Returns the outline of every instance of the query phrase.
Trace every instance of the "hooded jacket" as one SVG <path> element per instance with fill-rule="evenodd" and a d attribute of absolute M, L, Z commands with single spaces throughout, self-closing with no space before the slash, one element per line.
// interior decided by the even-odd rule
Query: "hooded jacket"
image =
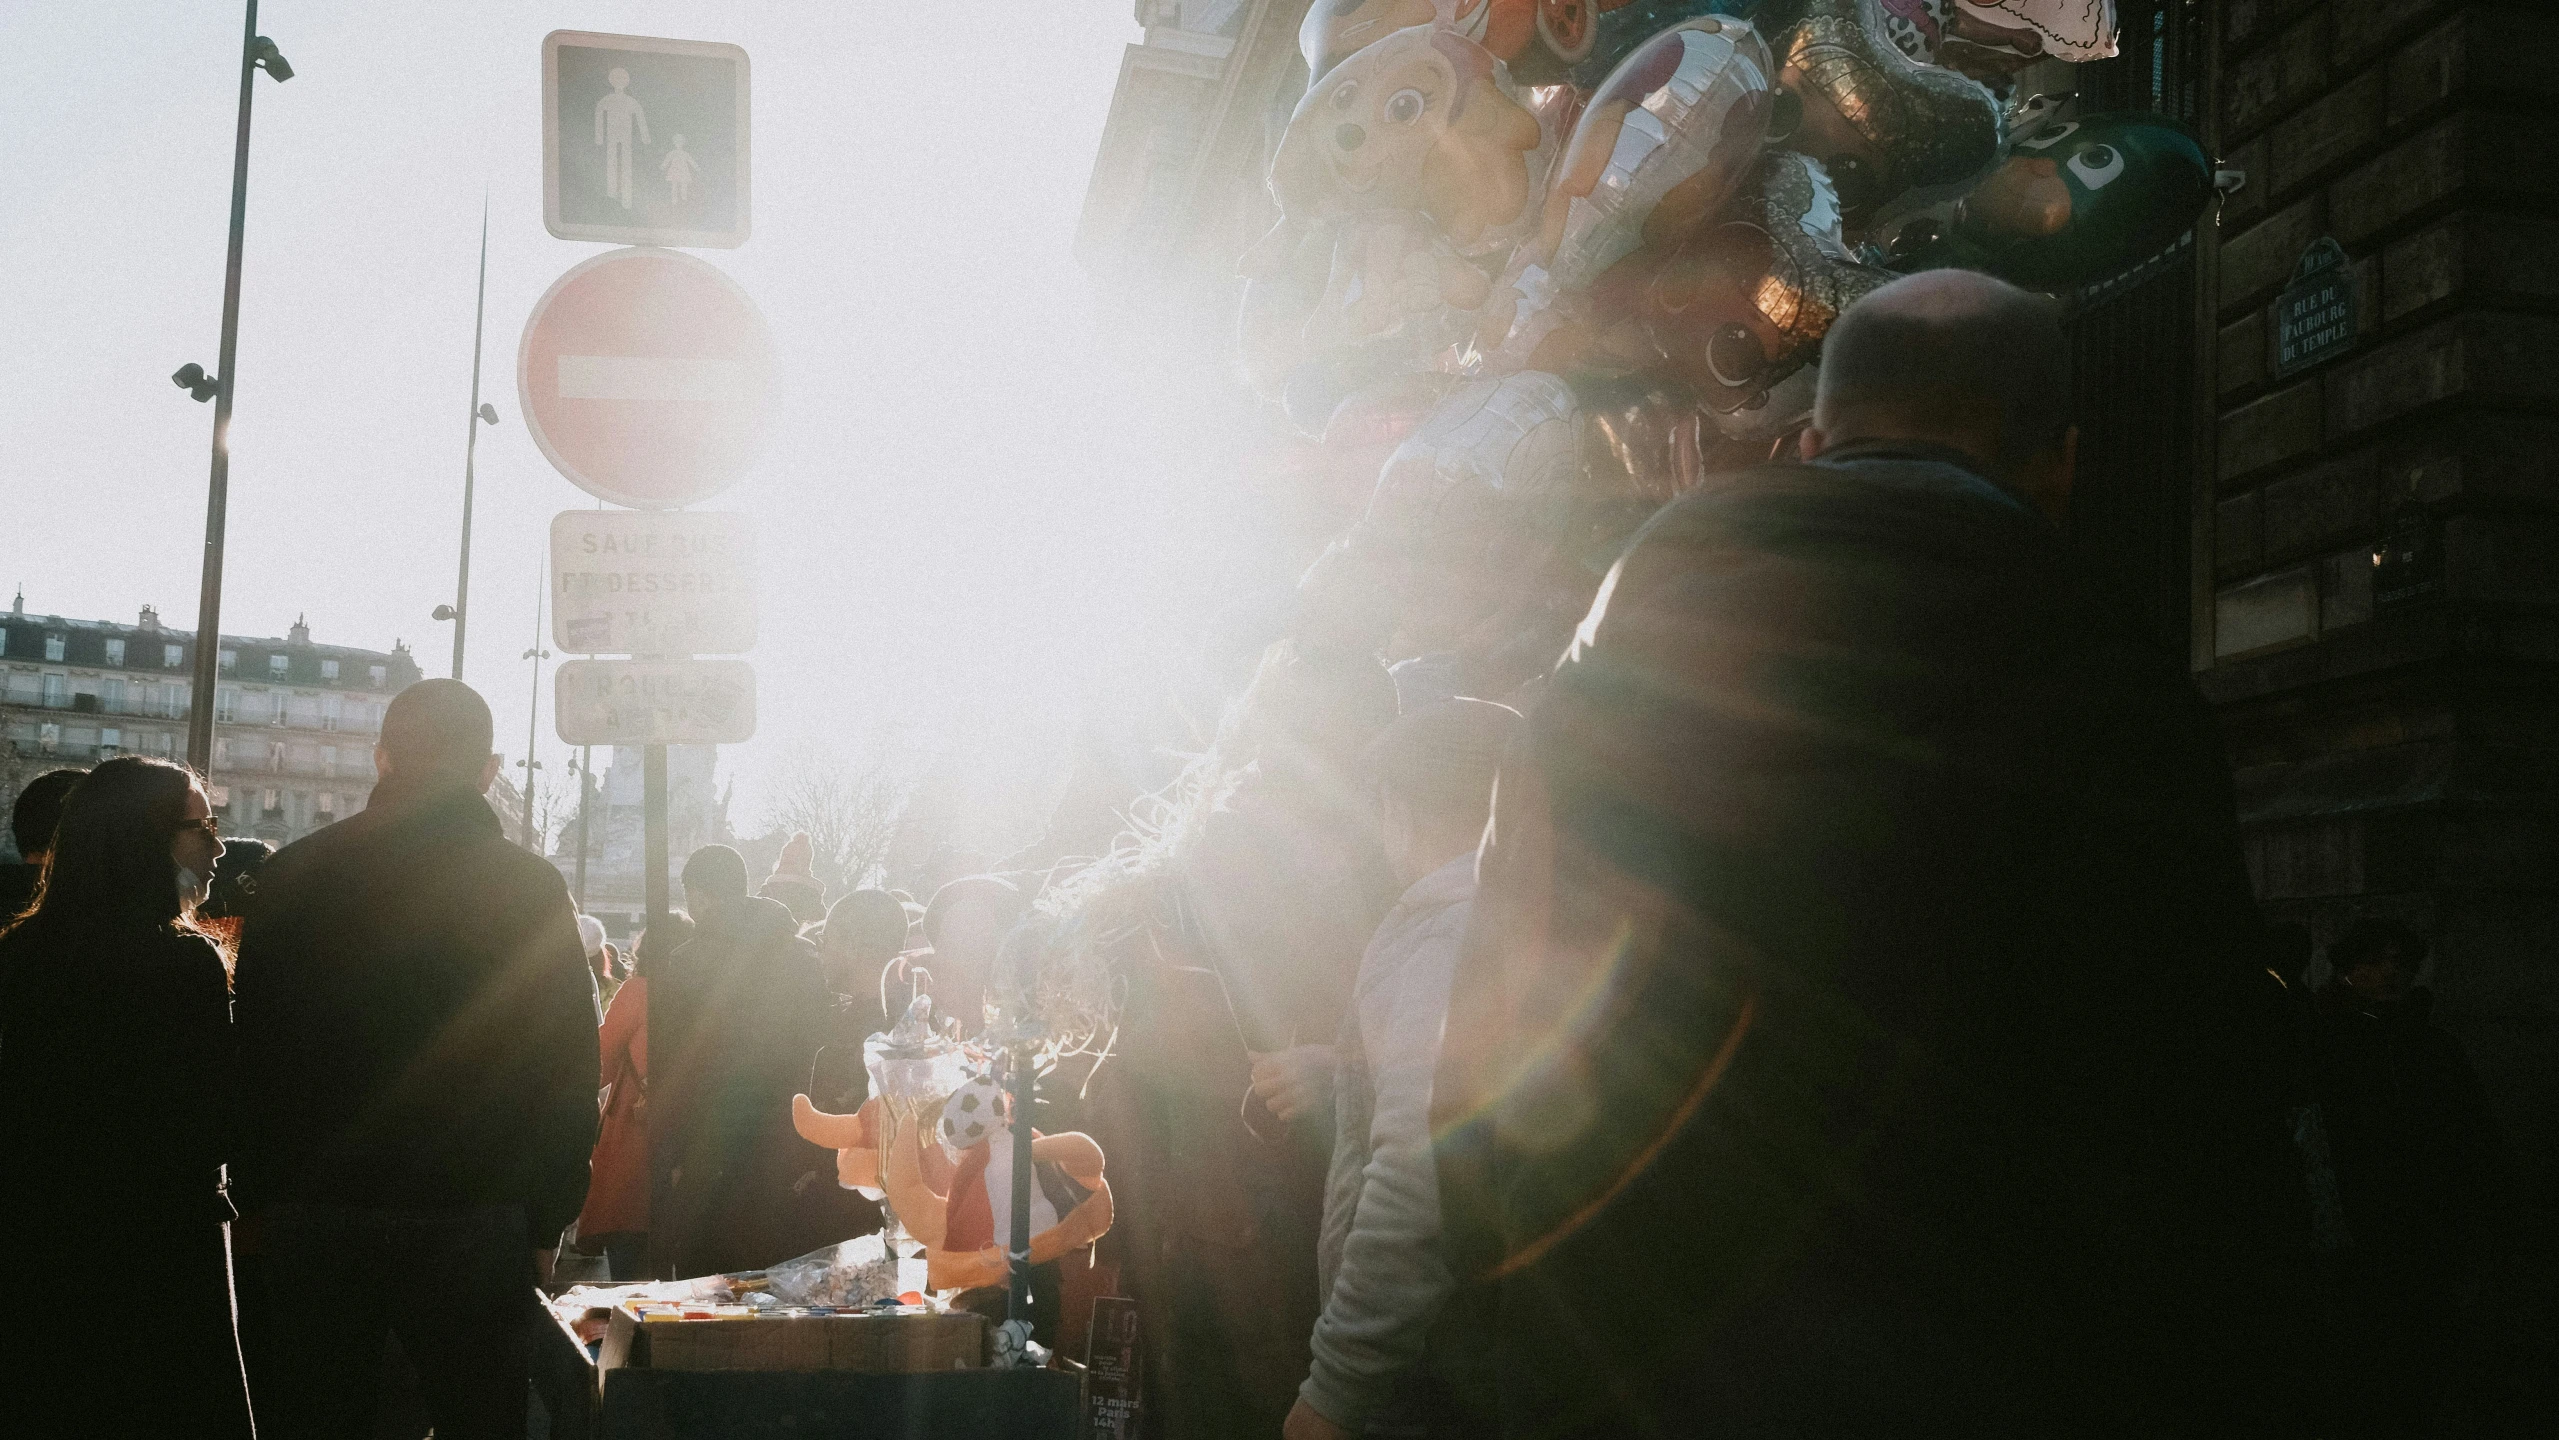
<path fill-rule="evenodd" d="M 565 882 L 551 865 L 507 840 L 481 793 L 460 783 L 413 789 L 385 780 L 363 811 L 280 850 L 260 873 L 260 897 L 242 929 L 235 1009 L 243 1088 L 242 1151 L 233 1176 L 245 1210 L 282 1200 L 366 1208 L 433 1209 L 521 1205 L 536 1246 L 549 1244 L 578 1212 L 587 1188 L 599 1082 L 594 990 Z"/>
<path fill-rule="evenodd" d="M 1452 977 L 1475 889 L 1475 855 L 1471 852 L 1438 868 L 1409 887 L 1380 926 L 1361 963 L 1352 1005 L 1337 1042 L 1336 1132 L 1318 1253 L 1321 1312 L 1311 1337 L 1312 1367 L 1300 1394 L 1324 1417 L 1355 1430 L 1390 1397 L 1398 1377 L 1422 1358 L 1427 1333 L 1452 1285 L 1439 1249 L 1439 1199 L 1431 1151 L 1430 1094 Z"/>

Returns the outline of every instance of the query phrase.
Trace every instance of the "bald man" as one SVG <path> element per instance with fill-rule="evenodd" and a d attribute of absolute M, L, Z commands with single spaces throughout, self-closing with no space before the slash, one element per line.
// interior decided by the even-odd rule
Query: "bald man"
<path fill-rule="evenodd" d="M 489 707 L 468 685 L 437 678 L 405 688 L 386 708 L 375 756 L 380 777 L 363 811 L 283 848 L 260 871 L 260 898 L 241 935 L 234 1008 L 242 1074 L 241 1144 L 231 1178 L 261 1244 L 269 1341 L 248 1356 L 260 1434 L 295 1439 L 370 1434 L 386 1331 L 398 1335 L 440 1436 L 522 1437 L 532 1340 L 527 1296 L 586 1197 L 600 1083 L 594 984 L 566 885 L 556 868 L 506 839 L 484 792 L 497 774 Z M 392 1304 L 329 1305 L 313 1299 L 388 1285 L 401 1293 Z"/>
<path fill-rule="evenodd" d="M 1851 309 L 1831 332 L 1801 461 L 1764 466 L 1667 507 L 1616 564 L 1503 773 L 1433 1098 L 1449 1259 L 1467 1284 L 1447 1313 L 1486 1325 L 1470 1347 L 1513 1435 L 2120 1436 L 2295 1433 L 2268 1394 L 2293 1383 L 2262 1338 L 2280 1329 L 2280 1206 L 2302 1192 L 2256 1071 L 2265 977 L 2215 722 L 2182 670 L 2077 563 L 2060 535 L 2074 460 L 2067 344 L 2049 303 L 1977 274 L 1939 271 L 1894 282 Z"/>

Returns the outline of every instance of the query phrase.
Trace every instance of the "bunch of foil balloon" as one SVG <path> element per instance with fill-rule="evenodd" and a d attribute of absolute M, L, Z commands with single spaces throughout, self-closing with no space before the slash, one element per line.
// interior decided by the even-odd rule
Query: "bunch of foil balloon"
<path fill-rule="evenodd" d="M 1571 592 L 1645 514 L 1737 460 L 1759 459 L 1807 420 L 1823 333 L 1848 304 L 1904 272 L 1958 265 L 2066 296 L 2129 272 L 2179 241 L 2227 183 L 2190 130 L 2156 112 L 2081 113 L 2068 97 L 2017 95 L 2016 72 L 2038 59 L 2091 60 L 2115 54 L 2113 0 L 1315 0 L 1299 37 L 1311 80 L 1276 145 L 1267 180 L 1281 220 L 1247 255 L 1237 344 L 1247 377 L 1334 466 L 1376 467 L 1377 483 L 1349 546 L 1393 558 L 1400 651 L 1463 650 L 1543 605 L 1575 610 Z M 1562 588 L 1541 600 L 1538 574 Z"/>

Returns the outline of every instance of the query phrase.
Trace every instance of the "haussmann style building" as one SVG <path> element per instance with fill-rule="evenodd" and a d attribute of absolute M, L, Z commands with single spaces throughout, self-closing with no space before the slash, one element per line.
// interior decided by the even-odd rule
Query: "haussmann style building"
<path fill-rule="evenodd" d="M 361 808 L 375 780 L 372 752 L 388 700 L 423 676 L 405 644 L 382 651 L 313 643 L 308 625 L 299 619 L 284 638 L 222 637 L 215 702 L 216 736 L 208 783 L 223 833 L 283 845 Z M 132 624 L 28 614 L 21 594 L 0 623 L 0 807 L 11 805 L 25 780 L 62 766 L 86 767 L 121 753 L 184 760 L 196 641 L 193 632 L 165 627 L 149 605 Z"/>

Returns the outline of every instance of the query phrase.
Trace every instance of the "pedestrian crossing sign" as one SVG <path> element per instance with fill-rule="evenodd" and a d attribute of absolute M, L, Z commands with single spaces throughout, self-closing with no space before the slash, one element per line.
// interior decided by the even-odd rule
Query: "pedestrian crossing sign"
<path fill-rule="evenodd" d="M 555 30 L 543 42 L 545 224 L 556 238 L 645 246 L 731 248 L 744 243 L 750 228 L 748 56 L 741 47 L 722 43 Z"/>

